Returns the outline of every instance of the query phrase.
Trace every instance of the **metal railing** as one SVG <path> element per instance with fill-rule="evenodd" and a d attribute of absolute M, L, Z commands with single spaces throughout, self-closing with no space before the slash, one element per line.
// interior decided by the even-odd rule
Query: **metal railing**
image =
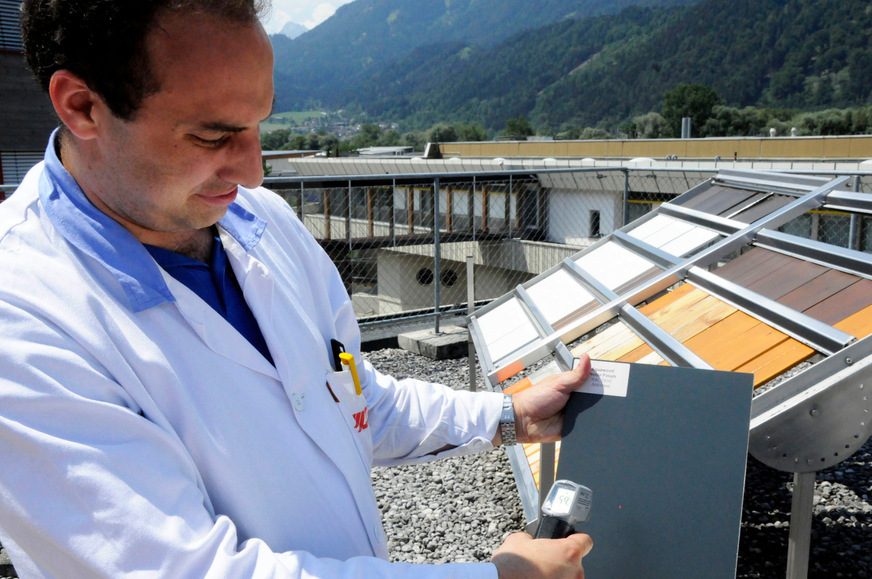
<path fill-rule="evenodd" d="M 268 178 L 265 185 L 283 196 L 335 262 L 350 294 L 361 326 L 365 327 L 411 319 L 432 318 L 438 333 L 441 316 L 466 314 L 467 308 L 467 257 L 472 257 L 474 272 L 474 294 L 476 302 L 485 303 L 500 296 L 644 214 L 716 174 L 712 169 L 696 169 L 600 167 L 594 168 L 504 170 L 483 172 Z M 872 218 L 826 209 L 804 215 L 782 229 L 791 233 L 845 247 L 872 251 Z M 872 173 L 837 173 L 852 176 L 851 190 L 860 192 L 872 190 Z"/>
<path fill-rule="evenodd" d="M 434 320 L 437 330 L 442 316 L 467 314 L 467 257 L 473 257 L 475 303 L 482 304 L 500 296 L 600 239 L 714 175 L 715 169 L 598 167 L 594 168 L 544 168 L 474 172 L 266 178 L 265 185 L 282 195 L 336 264 L 348 290 L 361 326 L 372 327 L 404 320 Z M 872 218 L 829 207 L 803 215 L 780 228 L 787 233 L 872 253 Z M 872 193 L 872 172 L 813 172 L 823 176 L 850 175 L 849 192 Z M 0 201 L 12 194 L 16 185 L 0 185 Z"/>

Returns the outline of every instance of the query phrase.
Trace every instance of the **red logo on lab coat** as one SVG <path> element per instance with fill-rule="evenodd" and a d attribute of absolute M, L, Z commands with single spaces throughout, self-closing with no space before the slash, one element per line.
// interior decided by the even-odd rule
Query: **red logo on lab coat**
<path fill-rule="evenodd" d="M 360 432 L 368 428 L 368 407 L 365 407 L 363 411 L 353 414 L 355 421 L 354 427 Z"/>

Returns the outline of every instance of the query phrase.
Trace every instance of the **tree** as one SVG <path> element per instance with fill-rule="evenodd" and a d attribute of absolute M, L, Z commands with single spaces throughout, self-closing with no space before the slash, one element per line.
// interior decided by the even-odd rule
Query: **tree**
<path fill-rule="evenodd" d="M 598 140 L 609 139 L 612 135 L 607 131 L 605 129 L 592 127 L 585 127 L 582 131 L 580 137 L 583 140 Z"/>
<path fill-rule="evenodd" d="M 649 139 L 655 139 L 660 138 L 666 129 L 667 123 L 663 116 L 656 112 L 650 112 L 643 115 L 639 116 L 633 118 L 633 124 L 635 125 L 638 138 Z"/>
<path fill-rule="evenodd" d="M 328 152 L 328 156 L 332 156 L 334 154 L 338 156 L 340 145 L 339 139 L 336 135 L 332 134 L 326 134 L 321 138 L 320 145 L 320 149 Z M 336 153 L 331 153 L 332 150 Z"/>
<path fill-rule="evenodd" d="M 291 131 L 288 129 L 278 129 L 261 134 L 261 148 L 264 150 L 280 150 L 292 137 Z"/>
<path fill-rule="evenodd" d="M 459 125 L 456 127 L 457 135 L 457 139 L 464 142 L 483 141 L 489 140 L 489 137 L 487 133 L 481 126 L 474 124 L 470 125 Z"/>
<path fill-rule="evenodd" d="M 368 123 L 362 125 L 360 132 L 357 136 L 359 139 L 360 144 L 358 148 L 370 147 L 376 145 L 381 134 L 381 128 L 375 124 Z"/>
<path fill-rule="evenodd" d="M 386 131 L 384 131 L 378 139 L 378 147 L 395 147 L 400 144 L 400 133 L 397 132 L 396 129 L 389 129 Z"/>
<path fill-rule="evenodd" d="M 429 141 L 436 143 L 456 142 L 458 139 L 456 128 L 452 125 L 441 124 L 437 124 L 429 131 Z"/>
<path fill-rule="evenodd" d="M 507 136 L 515 138 L 522 138 L 534 135 L 535 133 L 528 119 L 523 116 L 516 118 L 511 118 L 506 121 L 506 127 L 504 133 Z"/>
<path fill-rule="evenodd" d="M 360 132 L 346 140 L 344 150 L 356 150 L 369 147 L 377 146 L 382 133 L 381 129 L 377 124 L 366 123 L 361 126 Z"/>
<path fill-rule="evenodd" d="M 306 143 L 305 148 L 308 150 L 321 150 L 321 136 L 317 133 L 310 133 L 306 139 Z"/>
<path fill-rule="evenodd" d="M 303 150 L 307 149 L 307 139 L 306 135 L 296 134 L 291 137 L 280 149 L 283 150 Z"/>
<path fill-rule="evenodd" d="M 680 84 L 664 94 L 661 113 L 667 124 L 664 136 L 677 137 L 681 135 L 681 126 L 682 118 L 687 117 L 691 118 L 692 131 L 698 132 L 712 115 L 713 108 L 717 105 L 723 104 L 723 101 L 714 89 L 708 86 L 699 84 Z"/>
<path fill-rule="evenodd" d="M 423 151 L 427 142 L 427 136 L 422 132 L 418 131 L 414 131 L 403 134 L 400 141 L 400 145 L 413 147 L 413 150 L 419 151 Z"/>

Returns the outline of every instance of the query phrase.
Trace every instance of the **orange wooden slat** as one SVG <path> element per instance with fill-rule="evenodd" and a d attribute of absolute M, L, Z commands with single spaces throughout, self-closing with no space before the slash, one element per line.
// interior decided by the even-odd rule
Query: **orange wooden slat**
<path fill-rule="evenodd" d="M 675 315 L 680 313 L 705 298 L 708 295 L 690 284 L 683 284 L 680 288 L 655 301 L 645 305 L 638 310 L 645 315 L 652 319 L 667 319 Z"/>
<path fill-rule="evenodd" d="M 814 355 L 814 350 L 691 285 L 683 285 L 639 309 L 716 369 L 752 373 L 755 387 L 768 381 Z M 850 307 L 872 302 L 872 297 L 866 298 L 866 289 L 872 286 L 868 281 L 855 287 L 840 272 L 829 272 L 813 278 L 810 273 L 803 273 L 810 280 L 778 301 L 795 302 L 820 311 L 827 307 L 830 316 L 846 312 Z M 574 356 L 586 351 L 594 358 L 656 364 L 667 363 L 623 323 L 616 323 L 573 349 Z M 872 334 L 872 304 L 838 322 L 834 327 L 860 338 Z M 538 445 L 525 445 L 525 453 L 537 487 L 539 483 L 540 449 Z M 759 267 L 768 262 L 774 267 L 767 274 L 779 276 L 775 264 L 781 265 L 782 260 L 764 255 L 755 257 Z M 520 391 L 531 385 L 525 378 L 506 391 Z M 746 278 L 753 283 L 763 283 L 764 276 L 755 271 Z M 821 300 L 812 295 L 818 292 L 832 297 Z M 839 290 L 845 291 L 840 301 Z M 782 265 L 781 274 L 788 274 Z M 800 274 L 790 271 L 796 279 Z"/>
<path fill-rule="evenodd" d="M 617 361 L 633 363 L 654 352 L 652 348 L 646 344 L 643 344 L 617 359 Z"/>
<path fill-rule="evenodd" d="M 662 309 L 692 293 L 697 289 L 693 286 L 685 283 L 670 291 L 656 300 L 640 307 L 639 311 L 647 315 L 650 312 Z"/>
<path fill-rule="evenodd" d="M 815 354 L 814 350 L 795 340 L 788 339 L 735 369 L 736 372 L 750 373 L 754 375 L 754 384 L 755 388 L 799 364 Z"/>
<path fill-rule="evenodd" d="M 756 357 L 788 339 L 786 335 L 765 324 L 759 323 L 743 334 L 734 336 L 722 342 L 722 348 L 709 358 L 712 368 L 732 371 Z"/>
<path fill-rule="evenodd" d="M 628 329 L 630 335 L 620 342 L 615 344 L 600 357 L 600 359 L 613 361 L 618 360 L 630 352 L 644 344 L 643 340 L 630 330 Z"/>
<path fill-rule="evenodd" d="M 638 360 L 637 363 L 655 365 L 670 365 L 657 353 L 653 351 L 652 352 Z"/>
<path fill-rule="evenodd" d="M 719 299 L 709 295 L 701 290 L 697 291 L 705 297 L 680 312 L 678 312 L 662 320 L 659 311 L 656 316 L 652 315 L 651 319 L 679 341 L 684 342 L 708 328 L 723 320 L 736 311 L 735 307 Z"/>
<path fill-rule="evenodd" d="M 644 343 L 629 327 L 622 323 L 618 322 L 586 341 L 572 349 L 571 353 L 576 357 L 582 353 L 587 353 L 592 359 L 613 360 L 624 353 Z M 616 350 L 623 353 L 615 354 Z"/>
<path fill-rule="evenodd" d="M 737 311 L 687 341 L 685 345 L 715 369 L 731 371 L 758 355 L 760 351 L 769 350 L 787 337 L 743 312 Z"/>
<path fill-rule="evenodd" d="M 860 339 L 872 334 L 872 305 L 865 308 L 834 325 L 838 329 L 854 336 Z"/>
<path fill-rule="evenodd" d="M 521 391 L 525 390 L 533 385 L 529 378 L 524 378 L 503 389 L 504 394 L 514 394 Z"/>
<path fill-rule="evenodd" d="M 502 382 L 511 377 L 519 373 L 525 369 L 520 359 L 502 368 L 497 370 L 496 375 L 498 382 Z"/>
<path fill-rule="evenodd" d="M 582 353 L 588 353 L 591 358 L 597 358 L 604 352 L 611 348 L 615 342 L 625 339 L 627 334 L 632 332 L 622 322 L 617 322 L 608 327 L 574 347 L 571 352 L 575 357 Z"/>
<path fill-rule="evenodd" d="M 524 444 L 524 449 L 527 459 L 536 487 L 539 488 L 540 460 L 540 444 Z M 560 441 L 555 444 L 555 468 L 554 475 L 556 478 L 557 467 L 559 463 L 560 451 Z"/>

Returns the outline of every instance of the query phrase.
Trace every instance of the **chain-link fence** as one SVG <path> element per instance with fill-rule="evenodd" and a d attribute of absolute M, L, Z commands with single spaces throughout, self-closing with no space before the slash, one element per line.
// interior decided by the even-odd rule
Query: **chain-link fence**
<path fill-rule="evenodd" d="M 713 170 L 597 168 L 426 175 L 403 175 L 267 179 L 267 186 L 281 194 L 336 263 L 363 327 L 407 318 L 466 313 L 468 290 L 467 258 L 472 256 L 475 302 L 482 303 L 497 298 L 609 234 L 715 175 Z M 779 228 L 786 233 L 851 249 L 872 252 L 872 216 L 822 208 L 805 214 Z M 872 173 L 852 173 L 845 190 L 872 194 Z M 0 201 L 13 192 L 15 186 L 0 186 Z M 837 177 L 836 172 L 820 176 Z"/>
<path fill-rule="evenodd" d="M 547 243 L 547 193 L 534 175 L 448 175 L 425 179 L 394 178 L 364 181 L 272 182 L 267 184 L 282 195 L 330 255 L 340 271 L 362 325 L 416 315 L 432 315 L 437 308 L 446 312 L 461 310 L 467 301 L 466 256 L 474 256 L 476 301 L 493 299 L 579 250 L 578 246 Z"/>
<path fill-rule="evenodd" d="M 272 179 L 266 184 L 284 197 L 333 259 L 342 275 L 362 327 L 414 317 L 425 317 L 466 312 L 468 289 L 467 258 L 472 256 L 475 300 L 478 304 L 499 297 L 616 230 L 713 176 L 714 171 L 612 168 L 480 174 L 401 175 L 344 179 Z M 835 211 L 822 210 L 808 213 L 781 228 L 789 233 L 845 247 L 872 251 L 872 218 Z M 854 191 L 872 190 L 872 175 L 857 176 L 848 184 Z"/>

